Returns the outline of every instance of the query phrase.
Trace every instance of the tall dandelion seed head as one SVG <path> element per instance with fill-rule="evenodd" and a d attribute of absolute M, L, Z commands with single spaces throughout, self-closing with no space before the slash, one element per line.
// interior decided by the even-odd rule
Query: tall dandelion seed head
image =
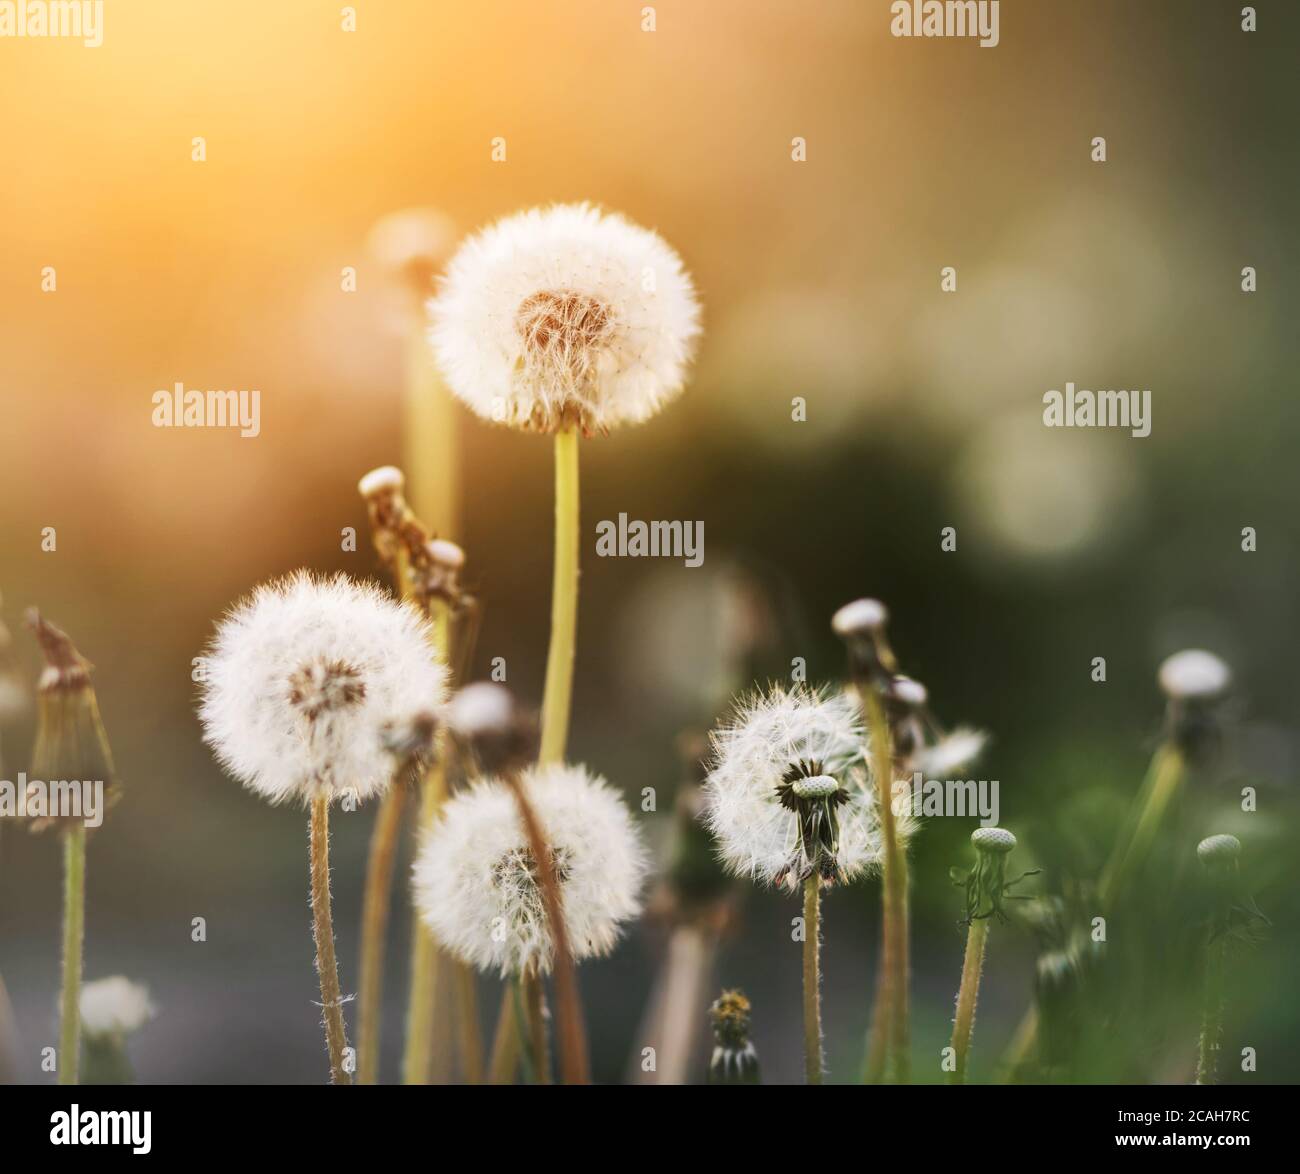
<path fill-rule="evenodd" d="M 250 789 L 273 803 L 321 796 L 336 799 L 352 793 L 362 800 L 382 790 L 391 780 L 392 759 L 383 751 L 395 723 L 409 722 L 445 701 L 446 672 L 436 659 L 427 622 L 412 606 L 396 603 L 374 584 L 354 582 L 345 576 L 320 577 L 301 571 L 259 587 L 222 620 L 206 655 L 206 674 L 199 710 L 205 738 L 225 769 Z"/>
<path fill-rule="evenodd" d="M 430 306 L 430 339 L 437 362 L 452 392 L 480 417 L 522 428 L 548 432 L 574 424 L 588 433 L 645 421 L 682 390 L 700 329 L 700 311 L 693 284 L 677 254 L 655 233 L 585 203 L 528 210 L 499 221 L 467 240 L 454 256 Z"/>
<path fill-rule="evenodd" d="M 439 822 L 423 839 L 413 872 L 415 901 L 422 918 L 438 940 L 456 957 L 484 971 L 497 971 L 503 976 L 550 969 L 554 953 L 537 870 L 512 792 L 502 782 L 490 780 L 475 784 L 447 803 Z M 639 894 L 647 871 L 647 856 L 634 821 L 623 799 L 603 780 L 578 766 L 546 766 L 526 771 L 521 780 L 539 819 L 552 857 L 571 945 L 575 959 L 607 954 L 615 945 L 623 924 L 640 912 Z"/>
<path fill-rule="evenodd" d="M 844 695 L 803 688 L 788 690 L 778 686 L 739 701 L 731 720 L 713 732 L 714 763 L 706 782 L 707 822 L 718 843 L 720 855 L 731 872 L 792 890 L 816 867 L 825 879 L 848 880 L 879 865 L 884 853 L 879 811 L 864 750 L 866 738 L 855 701 Z M 821 840 L 810 840 L 809 807 L 828 803 L 834 814 L 833 836 L 826 835 L 824 814 L 814 811 Z M 897 821 L 900 837 L 910 835 L 913 824 L 904 812 Z"/>

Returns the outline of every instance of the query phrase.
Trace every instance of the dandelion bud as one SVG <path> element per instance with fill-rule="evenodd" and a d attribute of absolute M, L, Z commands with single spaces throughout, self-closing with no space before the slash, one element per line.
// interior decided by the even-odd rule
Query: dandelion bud
<path fill-rule="evenodd" d="M 887 682 L 896 672 L 897 664 L 885 632 L 888 616 L 886 606 L 878 600 L 863 598 L 844 605 L 832 616 L 832 629 L 844 642 L 848 650 L 850 675 L 857 685 L 869 684 L 873 687 L 887 687 Z"/>
<path fill-rule="evenodd" d="M 501 774 L 520 769 L 535 758 L 539 735 L 535 715 L 520 709 L 508 689 L 498 684 L 480 682 L 465 686 L 455 694 L 445 710 L 449 731 L 471 750 L 484 773 Z"/>
<path fill-rule="evenodd" d="M 719 998 L 711 1005 L 709 1014 L 715 1041 L 708 1074 L 709 1083 L 719 1085 L 743 1085 L 760 1083 L 760 1068 L 757 1053 L 749 1037 L 751 1003 L 740 990 L 724 990 Z"/>
<path fill-rule="evenodd" d="M 126 1037 L 139 1029 L 156 1014 L 146 988 L 121 976 L 113 976 L 84 984 L 79 998 L 82 1059 L 81 1082 L 88 1084 L 128 1084 L 133 1082 L 134 1074 L 126 1050 Z"/>
<path fill-rule="evenodd" d="M 1210 868 L 1235 865 L 1241 855 L 1241 843 L 1236 837 L 1229 834 L 1216 834 L 1203 840 L 1198 844 L 1197 851 L 1198 858 L 1205 867 Z"/>
<path fill-rule="evenodd" d="M 1201 650 L 1186 650 L 1167 657 L 1158 670 L 1159 685 L 1167 697 L 1166 732 L 1171 741 L 1190 757 L 1203 757 L 1217 743 L 1221 730 L 1216 708 L 1231 686 L 1231 672 L 1225 662 L 1212 653 Z"/>
<path fill-rule="evenodd" d="M 1005 921 L 1004 900 L 1012 899 L 1009 890 L 1021 880 L 1041 870 L 1033 870 L 1011 880 L 1006 879 L 1007 858 L 1017 845 L 1016 837 L 1006 829 L 994 827 L 980 827 L 971 834 L 971 842 L 976 850 L 976 867 L 972 870 L 952 869 L 953 881 L 966 889 L 966 922 L 994 916 Z"/>
<path fill-rule="evenodd" d="M 112 755 L 90 678 L 93 666 L 80 654 L 66 633 L 44 620 L 34 608 L 26 614 L 46 662 L 38 682 L 38 719 L 29 784 L 41 781 L 52 787 L 56 781 L 80 783 L 83 790 L 87 785 L 99 784 L 112 800 L 115 790 L 115 772 Z M 33 832 L 84 820 L 84 813 L 58 813 L 51 807 L 44 815 L 38 814 L 30 826 Z"/>

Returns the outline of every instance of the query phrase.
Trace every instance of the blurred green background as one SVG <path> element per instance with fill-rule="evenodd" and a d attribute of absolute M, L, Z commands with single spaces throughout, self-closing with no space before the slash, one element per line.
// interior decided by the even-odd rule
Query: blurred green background
<path fill-rule="evenodd" d="M 592 198 L 660 230 L 684 255 L 705 300 L 707 334 L 687 395 L 652 423 L 583 445 L 584 574 L 572 754 L 637 796 L 657 789 L 646 832 L 662 849 L 682 768 L 674 740 L 721 715 L 745 648 L 745 675 L 785 678 L 799 656 L 815 682 L 842 672 L 829 614 L 862 593 L 887 600 L 902 667 L 928 684 L 939 716 L 993 733 L 976 776 L 1000 781 L 1003 822 L 1022 837 L 1014 865 L 1045 869 L 1024 891 L 1067 892 L 1096 874 L 1154 747 L 1162 715 L 1154 668 L 1181 646 L 1213 648 L 1233 666 L 1238 686 L 1222 757 L 1194 781 L 1156 871 L 1178 877 L 1205 833 L 1235 831 L 1271 934 L 1233 964 L 1225 1042 L 1227 1080 L 1300 1080 L 1296 857 L 1296 323 L 1297 9 L 1258 3 L 1260 31 L 1242 34 L 1235 2 L 1001 3 L 1001 45 L 892 39 L 885 0 L 662 2 L 645 33 L 639 3 L 364 4 L 349 35 L 333 2 L 139 3 L 106 6 L 104 47 L 0 40 L 6 182 L 0 190 L 0 593 L 28 681 L 39 669 L 20 609 L 35 603 L 91 658 L 126 797 L 90 844 L 86 977 L 123 973 L 150 986 L 160 1014 L 131 1045 L 142 1080 L 323 1080 L 307 909 L 305 817 L 265 806 L 222 776 L 199 741 L 189 670 L 217 615 L 255 582 L 298 566 L 376 574 L 355 479 L 400 454 L 401 349 L 364 239 L 389 210 L 434 204 L 468 229 L 530 203 Z M 487 605 L 477 669 L 505 656 L 512 689 L 539 697 L 549 604 L 549 449 L 460 416 L 467 579 Z M 18 1078 L 39 1080 L 39 1048 L 55 1043 L 59 892 L 58 846 L 0 826 L 0 966 L 19 1026 Z M 960 900 L 946 869 L 967 862 L 971 820 L 931 820 L 914 844 L 914 1070 L 936 1080 L 961 964 Z M 796 902 L 747 889 L 714 978 L 752 996 L 755 1037 L 769 1080 L 800 1078 Z M 1187 1080 L 1196 1042 L 1192 956 L 1147 940 L 1139 984 L 1115 995 L 1135 1008 L 1165 1006 L 1146 1039 L 1090 1023 L 1105 1079 Z M 857 1072 L 878 956 L 878 883 L 833 892 L 825 902 L 824 1014 L 833 1079 Z M 613 957 L 581 970 L 598 1079 L 624 1076 L 662 949 L 662 933 L 640 925 Z M 1037 945 L 1023 929 L 995 928 L 976 1030 L 973 1078 L 988 1079 L 1028 1000 Z M 150 396 L 175 383 L 262 389 L 261 436 L 153 429 Z M 1152 435 L 1043 428 L 1040 397 L 1065 383 L 1152 388 Z M 594 522 L 619 516 L 704 522 L 705 565 L 594 558 Z M 354 990 L 361 885 L 372 810 L 336 819 L 335 910 L 344 987 Z M 407 915 L 399 905 L 389 972 L 384 1075 L 396 1075 L 405 993 Z M 7 774 L 26 768 L 31 717 L 0 730 Z M 1195 939 L 1191 891 L 1165 910 L 1171 942 Z M 1257 1048 L 1258 1073 L 1237 1073 L 1232 1053 Z M 1259 812 L 1239 813 L 1241 786 L 1258 787 Z M 1240 291 L 1242 266 L 1259 268 L 1259 293 Z M 208 138 L 208 163 L 190 162 L 192 136 Z M 358 554 L 339 550 L 344 526 L 361 533 Z M 1089 161 L 1092 136 L 1107 137 L 1108 162 Z M 358 292 L 339 291 L 346 265 L 359 267 Z M 42 267 L 58 269 L 58 293 L 41 293 Z M 959 290 L 940 293 L 939 269 L 952 265 Z M 939 550 L 943 526 L 958 528 L 957 552 Z M 492 137 L 506 136 L 508 162 L 490 161 Z M 1258 551 L 1241 552 L 1241 527 L 1257 528 Z M 807 163 L 790 161 L 792 137 L 807 138 Z M 1107 682 L 1090 681 L 1092 657 L 1107 658 Z M 58 552 L 41 552 L 44 526 L 57 527 Z"/>

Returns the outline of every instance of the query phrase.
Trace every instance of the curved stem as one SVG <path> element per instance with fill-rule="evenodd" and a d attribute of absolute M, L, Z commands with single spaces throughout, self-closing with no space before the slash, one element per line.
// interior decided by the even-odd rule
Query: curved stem
<path fill-rule="evenodd" d="M 576 638 L 579 568 L 579 433 L 572 427 L 556 432 L 554 440 L 555 472 L 555 524 L 552 608 L 550 637 L 542 712 L 542 728 L 539 761 L 544 764 L 564 762 L 570 717 Z"/>
<path fill-rule="evenodd" d="M 378 1077 L 383 985 L 384 953 L 396 852 L 405 797 L 405 789 L 398 779 L 381 801 L 371 838 L 365 891 L 363 900 L 358 1039 L 358 1084 L 374 1084 Z"/>
<path fill-rule="evenodd" d="M 822 1084 L 823 1069 L 820 994 L 820 879 L 814 871 L 804 882 L 803 1005 L 806 1083 L 814 1085 Z"/>
<path fill-rule="evenodd" d="M 311 802 L 310 827 L 310 852 L 311 896 L 317 969 L 319 976 L 326 1038 L 333 1084 L 351 1084 L 351 1078 L 345 1063 L 346 1035 L 336 957 L 331 908 L 329 868 L 329 809 L 327 797 L 316 797 Z"/>
<path fill-rule="evenodd" d="M 77 821 L 64 833 L 64 897 L 62 943 L 63 955 L 60 1024 L 60 1041 L 58 1055 L 58 1083 L 62 1085 L 78 1084 L 80 1049 L 80 1025 L 79 1010 L 84 932 L 85 873 L 85 825 Z"/>
<path fill-rule="evenodd" d="M 988 931 L 988 919 L 975 919 L 969 923 L 960 987 L 958 992 L 952 1039 L 955 1067 L 950 1077 L 950 1083 L 965 1084 L 970 1049 Z"/>
<path fill-rule="evenodd" d="M 1165 813 L 1179 792 L 1186 774 L 1183 756 L 1172 744 L 1165 743 L 1156 752 L 1143 787 L 1140 813 L 1130 837 L 1117 843 L 1099 881 L 1099 895 L 1103 911 L 1109 911 L 1123 894 L 1126 885 L 1132 875 L 1145 861 Z"/>
<path fill-rule="evenodd" d="M 539 878 L 539 884 L 553 944 L 554 976 L 561 1079 L 564 1084 L 587 1084 L 590 1080 L 585 1028 L 576 979 L 576 972 L 554 862 L 540 822 L 517 773 L 507 774 L 507 781 L 513 792 Z"/>

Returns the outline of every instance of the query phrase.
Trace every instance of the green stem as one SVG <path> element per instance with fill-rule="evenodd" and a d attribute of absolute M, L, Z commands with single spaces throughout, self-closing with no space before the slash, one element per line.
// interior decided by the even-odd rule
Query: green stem
<path fill-rule="evenodd" d="M 822 1084 L 823 1065 L 820 999 L 820 879 L 815 872 L 804 881 L 803 1001 L 806 1082 L 811 1085 Z"/>
<path fill-rule="evenodd" d="M 968 1060 L 989 925 L 988 919 L 974 919 L 969 924 L 960 986 L 958 994 L 952 1039 L 955 1067 L 950 1078 L 951 1083 L 962 1084 L 966 1081 Z"/>
<path fill-rule="evenodd" d="M 1223 990 L 1226 937 L 1221 933 L 1207 945 L 1202 1026 L 1199 1041 L 1196 1085 L 1217 1084 L 1217 1061 L 1222 1039 L 1223 1025 Z"/>
<path fill-rule="evenodd" d="M 352 1078 L 345 1061 L 347 1043 L 336 957 L 331 905 L 329 871 L 329 800 L 322 796 L 311 800 L 310 829 L 310 853 L 311 897 L 317 968 L 319 977 L 327 1047 L 330 1059 L 331 1081 L 337 1084 L 351 1084 Z"/>
<path fill-rule="evenodd" d="M 438 535 L 453 533 L 457 506 L 458 451 L 456 434 L 457 422 L 456 410 L 451 396 L 442 384 L 425 338 L 425 324 L 422 314 L 409 332 L 406 347 L 406 387 L 403 435 L 403 464 L 407 475 L 406 496 L 416 515 Z"/>
<path fill-rule="evenodd" d="M 1166 812 L 1181 789 L 1186 776 L 1186 766 L 1182 755 L 1172 744 L 1164 744 L 1155 754 L 1142 789 L 1141 810 L 1131 836 L 1125 841 L 1122 837 L 1116 844 L 1099 882 L 1099 897 L 1103 912 L 1109 911 L 1122 895 L 1131 876 L 1144 863 Z"/>
<path fill-rule="evenodd" d="M 552 608 L 550 637 L 542 712 L 542 726 L 539 760 L 543 765 L 564 762 L 570 717 L 577 622 L 579 565 L 579 432 L 570 426 L 555 433 L 555 524 Z"/>
<path fill-rule="evenodd" d="M 64 833 L 64 898 L 62 943 L 63 959 L 58 1067 L 58 1084 L 75 1086 L 78 1082 L 80 1043 L 79 1004 L 83 963 L 85 882 L 85 825 L 77 821 Z"/>

